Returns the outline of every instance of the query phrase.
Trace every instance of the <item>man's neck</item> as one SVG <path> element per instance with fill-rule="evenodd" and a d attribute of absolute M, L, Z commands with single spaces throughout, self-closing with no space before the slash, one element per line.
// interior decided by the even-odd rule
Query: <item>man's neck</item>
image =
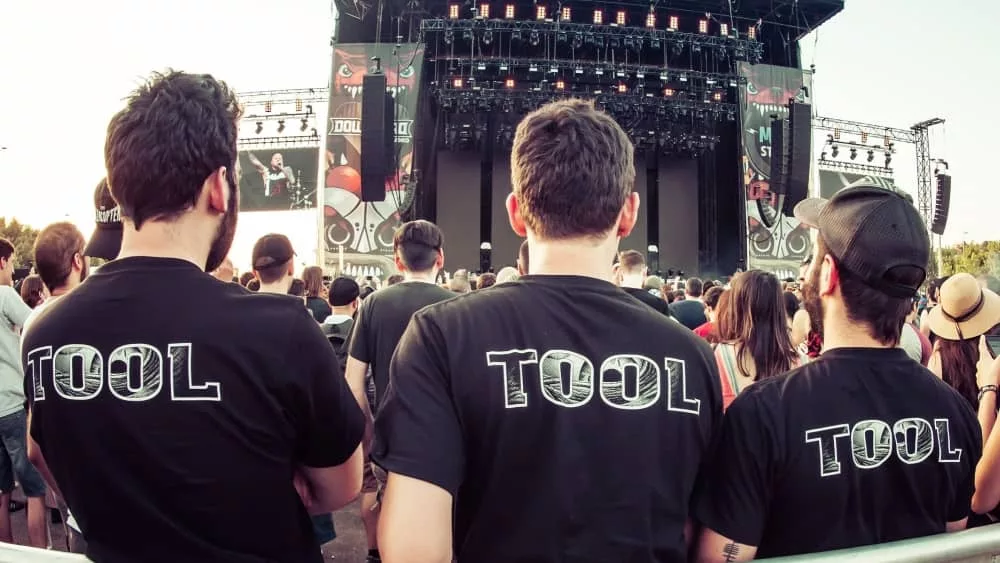
<path fill-rule="evenodd" d="M 124 221 L 122 244 L 118 258 L 142 256 L 144 257 L 171 258 L 189 261 L 204 270 L 209 250 L 205 244 L 199 241 L 201 235 L 191 222 L 184 219 L 180 219 L 175 222 L 149 221 L 145 222 L 141 231 L 137 231 L 131 221 Z"/>
<path fill-rule="evenodd" d="M 56 297 L 64 295 L 68 293 L 77 287 L 81 282 L 76 281 L 66 283 L 62 286 L 52 289 L 50 293 L 51 297 Z"/>
<path fill-rule="evenodd" d="M 351 307 L 332 307 L 332 314 L 335 315 L 351 317 L 354 312 Z"/>
<path fill-rule="evenodd" d="M 627 274 L 622 277 L 621 288 L 641 289 L 645 280 L 642 275 L 627 275 Z"/>
<path fill-rule="evenodd" d="M 685 296 L 686 300 L 697 301 L 701 301 L 701 296 L 693 296 L 689 294 L 685 293 Z"/>
<path fill-rule="evenodd" d="M 404 281 L 410 282 L 417 281 L 415 282 L 434 283 L 437 275 L 437 270 L 432 270 L 427 272 L 416 272 L 406 271 L 403 273 Z"/>
<path fill-rule="evenodd" d="M 291 287 L 293 280 L 292 276 L 286 276 L 275 282 L 267 284 L 261 284 L 258 293 L 282 294 L 287 295 Z"/>
<path fill-rule="evenodd" d="M 614 238 L 596 241 L 588 238 L 561 240 L 540 240 L 529 232 L 528 237 L 531 254 L 528 274 L 533 275 L 567 275 L 588 277 L 611 282 L 613 275 L 612 263 L 619 242 Z"/>
<path fill-rule="evenodd" d="M 826 310 L 823 321 L 823 352 L 839 348 L 894 348 L 894 346 L 883 344 L 870 335 L 870 328 L 850 321 L 845 312 L 838 313 Z"/>

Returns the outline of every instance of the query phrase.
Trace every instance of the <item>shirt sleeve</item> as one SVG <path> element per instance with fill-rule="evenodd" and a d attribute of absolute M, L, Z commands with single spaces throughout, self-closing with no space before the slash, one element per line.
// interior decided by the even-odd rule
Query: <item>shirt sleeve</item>
<path fill-rule="evenodd" d="M 749 390 L 736 398 L 723 417 L 721 435 L 710 463 L 703 466 L 707 474 L 695 503 L 695 517 L 702 525 L 744 545 L 757 546 L 761 539 L 768 512 L 772 487 L 767 476 L 772 475 L 770 460 L 775 456 L 774 448 L 767 437 L 768 422 L 761 415 L 763 406 Z"/>
<path fill-rule="evenodd" d="M 22 327 L 30 314 L 32 310 L 24 302 L 13 288 L 8 286 L 3 286 L 2 290 L 4 294 L 0 298 L 0 305 L 2 305 L 2 312 L 5 318 L 9 320 L 10 324 Z"/>
<path fill-rule="evenodd" d="M 376 435 L 372 453 L 373 461 L 387 471 L 407 476 L 436 485 L 455 495 L 463 479 L 465 458 L 460 423 L 452 399 L 444 337 L 427 312 L 420 312 L 415 315 L 409 324 L 392 358 L 388 391 L 375 421 Z"/>
<path fill-rule="evenodd" d="M 367 299 L 362 301 L 360 308 L 357 312 L 351 335 L 349 349 L 349 356 L 367 364 L 371 364 L 375 353 L 372 349 L 374 342 L 367 333 L 368 329 L 371 325 L 371 308 L 374 301 L 371 296 Z"/>
<path fill-rule="evenodd" d="M 308 310 L 302 309 L 296 318 L 294 330 L 290 331 L 290 352 L 286 360 L 284 373 L 293 374 L 298 372 L 298 377 L 289 377 L 290 382 L 288 411 L 296 432 L 296 456 L 299 463 L 308 467 L 330 467 L 339 465 L 349 459 L 361 442 L 365 428 L 365 417 L 341 373 L 335 352 Z"/>

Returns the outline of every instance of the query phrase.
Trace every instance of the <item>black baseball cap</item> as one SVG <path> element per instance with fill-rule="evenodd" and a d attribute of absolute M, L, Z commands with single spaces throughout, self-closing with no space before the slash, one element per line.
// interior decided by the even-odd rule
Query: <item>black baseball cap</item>
<path fill-rule="evenodd" d="M 99 258 L 107 260 L 114 260 L 119 254 L 121 248 L 123 228 L 121 218 L 120 208 L 112 196 L 106 178 L 98 183 L 94 195 L 96 227 L 84 250 L 84 256 Z"/>
<path fill-rule="evenodd" d="M 354 279 L 346 277 L 338 277 L 332 281 L 329 290 L 329 301 L 330 305 L 335 307 L 348 305 L 360 297 L 360 288 L 358 284 Z"/>
<path fill-rule="evenodd" d="M 262 237 L 255 243 L 252 253 L 252 266 L 254 270 L 261 270 L 285 264 L 296 255 L 290 241 L 285 235 L 277 234 L 269 234 Z"/>
<path fill-rule="evenodd" d="M 818 230 L 828 250 L 836 260 L 839 267 L 853 274 L 869 286 L 893 297 L 913 297 L 923 282 L 930 257 L 930 241 L 926 225 L 915 207 L 898 192 L 871 185 L 853 185 L 841 190 L 829 200 L 818 198 L 808 198 L 795 206 L 794 215 L 804 224 Z M 891 274 L 899 267 L 914 268 L 924 272 L 917 283 L 902 283 Z"/>

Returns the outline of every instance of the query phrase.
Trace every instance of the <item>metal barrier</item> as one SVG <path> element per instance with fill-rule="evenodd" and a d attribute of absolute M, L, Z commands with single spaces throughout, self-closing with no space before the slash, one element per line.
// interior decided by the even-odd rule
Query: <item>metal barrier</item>
<path fill-rule="evenodd" d="M 0 563 L 81 563 L 91 561 L 82 555 L 73 554 L 51 550 L 45 550 L 10 544 L 0 543 Z"/>
<path fill-rule="evenodd" d="M 963 531 L 856 548 L 813 554 L 767 559 L 771 563 L 901 563 L 965 563 L 996 562 L 1000 561 L 1000 523 Z"/>

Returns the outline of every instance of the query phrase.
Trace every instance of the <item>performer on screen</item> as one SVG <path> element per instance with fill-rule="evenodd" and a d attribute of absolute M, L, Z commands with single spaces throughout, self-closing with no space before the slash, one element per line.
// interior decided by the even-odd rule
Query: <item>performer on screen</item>
<path fill-rule="evenodd" d="M 290 191 L 295 185 L 297 180 L 291 167 L 284 166 L 282 153 L 274 153 L 271 158 L 269 167 L 265 166 L 253 153 L 249 153 L 248 158 L 261 175 L 264 183 L 265 197 L 272 198 L 278 198 L 289 199 Z"/>

